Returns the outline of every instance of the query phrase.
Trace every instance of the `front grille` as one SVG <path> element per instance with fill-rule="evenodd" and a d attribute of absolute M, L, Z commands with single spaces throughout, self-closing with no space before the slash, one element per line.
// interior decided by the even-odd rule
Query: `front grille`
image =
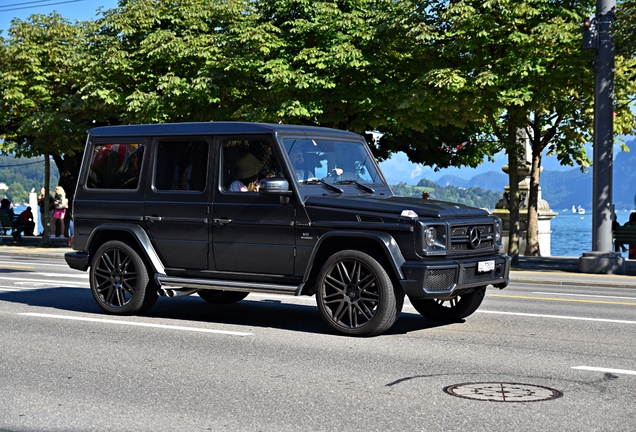
<path fill-rule="evenodd" d="M 446 268 L 444 269 L 432 269 L 428 270 L 426 278 L 425 287 L 426 291 L 445 291 L 451 289 L 455 283 L 456 277 L 456 268 Z"/>
<path fill-rule="evenodd" d="M 451 235 L 451 241 L 450 252 L 460 252 L 477 250 L 490 249 L 494 246 L 494 228 L 493 224 L 477 224 L 471 225 L 466 224 L 462 225 L 454 225 L 450 227 Z M 474 228 L 479 231 L 480 239 L 479 243 L 475 245 L 474 238 L 471 244 L 471 232 L 474 232 Z"/>

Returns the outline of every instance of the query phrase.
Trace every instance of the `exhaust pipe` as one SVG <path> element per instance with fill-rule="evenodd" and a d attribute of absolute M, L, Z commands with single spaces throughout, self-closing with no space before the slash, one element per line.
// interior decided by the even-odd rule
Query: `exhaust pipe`
<path fill-rule="evenodd" d="M 172 298 L 179 297 L 188 296 L 195 293 L 199 291 L 198 289 L 168 289 L 160 288 L 156 291 L 159 296 Z"/>

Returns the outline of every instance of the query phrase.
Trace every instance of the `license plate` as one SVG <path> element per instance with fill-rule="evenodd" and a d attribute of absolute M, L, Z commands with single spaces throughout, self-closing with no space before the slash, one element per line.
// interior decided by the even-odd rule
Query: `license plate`
<path fill-rule="evenodd" d="M 489 261 L 478 262 L 478 267 L 477 269 L 480 273 L 493 271 L 495 267 L 495 260 L 491 260 Z"/>

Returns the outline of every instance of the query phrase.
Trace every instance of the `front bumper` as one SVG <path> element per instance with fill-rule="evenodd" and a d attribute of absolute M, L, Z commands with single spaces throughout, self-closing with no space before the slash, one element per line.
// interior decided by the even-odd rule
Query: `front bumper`
<path fill-rule="evenodd" d="M 400 281 L 403 291 L 411 298 L 434 298 L 451 297 L 457 292 L 476 287 L 493 285 L 501 289 L 505 288 L 510 282 L 509 275 L 511 259 L 507 254 L 495 256 L 453 260 L 453 259 L 418 261 L 408 261 L 403 264 L 402 268 L 405 279 Z M 478 264 L 485 261 L 494 261 L 494 269 L 486 272 L 478 272 Z"/>

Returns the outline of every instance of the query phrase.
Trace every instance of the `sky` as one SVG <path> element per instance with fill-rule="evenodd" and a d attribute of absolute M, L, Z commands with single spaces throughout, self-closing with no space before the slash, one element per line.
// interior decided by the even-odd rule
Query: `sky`
<path fill-rule="evenodd" d="M 33 14 L 42 14 L 47 15 L 55 11 L 72 22 L 76 20 L 85 20 L 94 19 L 100 6 L 106 9 L 114 8 L 118 5 L 118 0 L 0 0 L 0 29 L 3 35 L 7 36 L 7 31 L 10 27 L 12 19 L 17 18 L 24 20 Z"/>
<path fill-rule="evenodd" d="M 3 36 L 7 36 L 7 31 L 11 25 L 11 20 L 15 18 L 24 20 L 33 14 L 49 14 L 55 11 L 72 22 L 79 20 L 87 20 L 96 18 L 100 6 L 105 10 L 117 7 L 118 0 L 0 0 L 0 28 Z M 466 168 L 449 168 L 435 172 L 432 168 L 409 162 L 404 152 L 395 155 L 390 159 L 381 163 L 381 167 L 390 184 L 401 182 L 408 184 L 417 184 L 422 177 L 431 180 L 436 180 L 447 174 L 469 179 L 475 175 L 491 171 L 502 172 L 501 167 L 507 163 L 507 158 L 503 153 L 496 155 L 494 163 L 486 161 L 476 169 Z M 544 157 L 543 161 L 544 169 L 549 170 L 561 170 L 569 169 L 573 167 L 561 167 L 554 157 Z M 615 148 L 615 155 L 621 149 Z M 587 153 L 591 157 L 591 150 Z"/>

